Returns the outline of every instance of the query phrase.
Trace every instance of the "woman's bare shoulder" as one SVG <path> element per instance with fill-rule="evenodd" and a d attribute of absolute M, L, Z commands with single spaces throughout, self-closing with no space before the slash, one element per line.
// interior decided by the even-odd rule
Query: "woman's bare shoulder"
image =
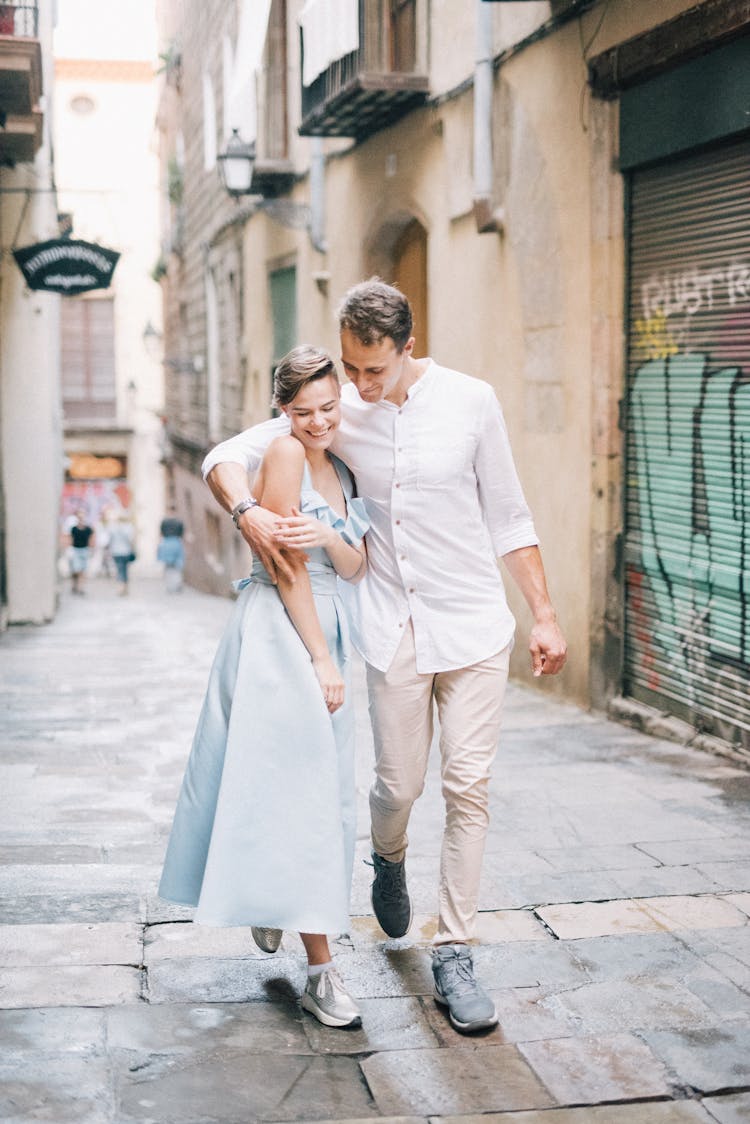
<path fill-rule="evenodd" d="M 301 442 L 291 435 L 281 435 L 273 439 L 266 449 L 263 460 L 268 464 L 295 466 L 301 466 L 305 459 L 305 450 Z"/>

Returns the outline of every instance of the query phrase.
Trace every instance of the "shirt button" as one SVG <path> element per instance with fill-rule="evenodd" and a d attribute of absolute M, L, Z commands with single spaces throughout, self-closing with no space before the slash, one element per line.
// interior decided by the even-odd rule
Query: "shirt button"
<path fill-rule="evenodd" d="M 415 592 L 415 588 L 414 587 L 410 587 L 408 591 L 409 593 L 413 593 Z"/>
<path fill-rule="evenodd" d="M 401 560 L 405 560 L 406 559 L 406 555 L 405 554 L 401 554 L 400 557 Z"/>
<path fill-rule="evenodd" d="M 395 488 L 400 488 L 400 483 L 395 483 Z"/>
<path fill-rule="evenodd" d="M 395 522 L 395 523 L 397 526 L 401 524 L 401 520 L 399 519 L 398 518 Z"/>
<path fill-rule="evenodd" d="M 401 628 L 403 627 L 403 623 L 401 622 L 399 622 L 398 627 Z"/>

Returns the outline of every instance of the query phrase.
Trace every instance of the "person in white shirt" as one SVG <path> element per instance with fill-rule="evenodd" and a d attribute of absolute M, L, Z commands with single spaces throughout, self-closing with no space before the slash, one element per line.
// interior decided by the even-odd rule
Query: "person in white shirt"
<path fill-rule="evenodd" d="M 488 780 L 498 741 L 514 626 L 496 559 L 501 557 L 535 616 L 529 643 L 533 675 L 557 674 L 566 662 L 566 645 L 549 596 L 536 533 L 516 472 L 501 410 L 490 384 L 413 355 L 412 311 L 404 294 L 376 278 L 351 288 L 339 308 L 342 363 L 350 382 L 342 388 L 342 421 L 331 448 L 353 471 L 370 520 L 368 574 L 350 595 L 354 645 L 365 659 L 375 748 L 375 778 L 370 797 L 374 870 L 371 902 L 385 934 L 395 938 L 407 933 L 413 915 L 405 877 L 408 821 L 412 805 L 423 789 L 432 732 L 433 699 L 439 715 L 442 786 L 447 813 L 441 855 L 438 926 L 432 953 L 436 1000 L 447 1007 L 452 1024 L 463 1033 L 488 1028 L 499 1021 L 494 1004 L 475 978 L 468 942 L 474 934 L 481 865 L 488 822 Z M 315 531 L 305 515 L 283 519 L 248 503 L 248 473 L 256 470 L 265 447 L 288 423 L 277 417 L 218 445 L 204 460 L 203 471 L 216 500 L 228 511 L 244 507 L 237 523 L 247 542 L 269 571 L 290 569 L 284 551 L 308 549 Z"/>

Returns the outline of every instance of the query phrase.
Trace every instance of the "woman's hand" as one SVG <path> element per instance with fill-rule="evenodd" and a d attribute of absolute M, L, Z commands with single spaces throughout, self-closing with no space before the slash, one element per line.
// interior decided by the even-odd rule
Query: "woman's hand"
<path fill-rule="evenodd" d="M 327 709 L 332 714 L 342 706 L 344 701 L 344 683 L 336 665 L 329 653 L 311 661 L 322 690 Z"/>
<path fill-rule="evenodd" d="M 337 532 L 331 527 L 313 516 L 303 515 L 296 507 L 292 507 L 293 516 L 277 519 L 274 537 L 279 546 L 285 549 L 306 550 L 316 547 L 325 547 L 338 537 Z"/>

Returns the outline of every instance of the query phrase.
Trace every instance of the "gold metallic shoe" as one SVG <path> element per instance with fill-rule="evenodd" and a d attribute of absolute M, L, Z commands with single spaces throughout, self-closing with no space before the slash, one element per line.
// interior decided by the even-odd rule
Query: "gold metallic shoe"
<path fill-rule="evenodd" d="M 271 954 L 275 953 L 278 949 L 282 940 L 283 930 L 275 928 L 251 926 L 251 930 L 252 936 L 257 946 L 263 951 Z"/>

